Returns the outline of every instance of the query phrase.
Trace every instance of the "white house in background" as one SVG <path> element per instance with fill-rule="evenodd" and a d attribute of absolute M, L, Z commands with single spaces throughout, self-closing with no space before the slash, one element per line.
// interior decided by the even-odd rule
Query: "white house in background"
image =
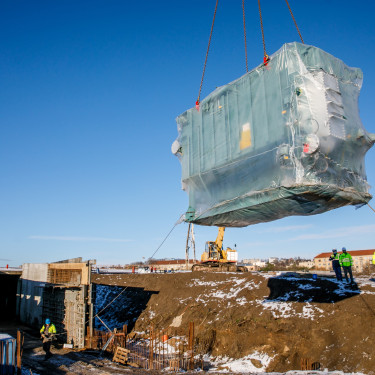
<path fill-rule="evenodd" d="M 301 267 L 310 268 L 314 267 L 314 261 L 310 260 L 308 261 L 302 261 L 298 263 L 298 266 Z"/>
<path fill-rule="evenodd" d="M 266 262 L 264 261 L 260 260 L 256 262 L 255 261 L 254 265 L 261 268 L 266 266 Z"/>
<path fill-rule="evenodd" d="M 280 259 L 276 257 L 271 257 L 268 259 L 268 263 L 272 264 L 278 261 Z"/>
<path fill-rule="evenodd" d="M 243 261 L 241 262 L 248 264 L 253 264 L 260 261 L 260 259 L 252 258 L 250 259 L 243 259 Z"/>
<path fill-rule="evenodd" d="M 244 259 L 242 262 L 249 265 L 254 266 L 261 268 L 266 266 L 266 262 L 260 259 Z"/>

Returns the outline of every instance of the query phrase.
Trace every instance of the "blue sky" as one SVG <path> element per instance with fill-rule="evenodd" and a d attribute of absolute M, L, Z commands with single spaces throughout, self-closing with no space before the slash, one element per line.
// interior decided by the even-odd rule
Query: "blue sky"
<path fill-rule="evenodd" d="M 193 106 L 197 97 L 214 7 L 216 0 L 144 1 L 32 1 L 3 0 L 0 4 L 0 171 L 0 263 L 16 266 L 25 262 L 50 262 L 77 256 L 96 260 L 101 264 L 123 264 L 151 256 L 188 205 L 188 199 L 180 184 L 180 165 L 169 149 L 177 134 L 175 117 Z M 366 206 L 359 209 L 347 207 L 316 216 L 286 218 L 278 221 L 241 228 L 227 228 L 224 240 L 225 247 L 237 244 L 240 258 L 291 257 L 310 257 L 333 248 L 364 249 L 374 248 L 375 214 Z M 317 46 L 343 60 L 347 65 L 361 68 L 365 74 L 360 99 L 361 120 L 368 131 L 374 133 L 375 42 L 374 1 L 356 2 L 343 0 L 303 1 L 289 0 L 306 43 Z M 218 86 L 228 83 L 245 73 L 245 66 L 241 0 L 220 0 L 202 94 L 202 99 Z M 267 53 L 274 53 L 283 43 L 300 40 L 284 0 L 262 1 Z M 249 68 L 257 66 L 263 57 L 257 0 L 246 0 L 246 13 Z M 187 224 L 179 224 L 154 257 L 184 258 Z M 195 226 L 197 255 L 203 251 L 205 241 L 216 239 L 217 228 Z M 370 184 L 375 186 L 375 151 L 371 148 L 366 157 L 367 176 Z"/>

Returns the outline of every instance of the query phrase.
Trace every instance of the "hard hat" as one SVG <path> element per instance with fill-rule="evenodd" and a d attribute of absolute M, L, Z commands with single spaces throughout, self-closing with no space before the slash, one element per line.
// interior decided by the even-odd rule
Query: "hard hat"
<path fill-rule="evenodd" d="M 49 325 L 51 323 L 50 319 L 47 318 L 45 321 L 45 324 Z"/>
<path fill-rule="evenodd" d="M 344 247 L 343 246 L 342 251 L 346 252 L 346 248 Z"/>

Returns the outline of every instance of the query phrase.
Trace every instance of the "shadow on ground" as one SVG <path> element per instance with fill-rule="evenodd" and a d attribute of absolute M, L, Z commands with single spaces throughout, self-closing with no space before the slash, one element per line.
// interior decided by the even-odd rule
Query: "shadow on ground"
<path fill-rule="evenodd" d="M 122 287 L 96 284 L 95 287 L 95 314 L 99 315 L 100 319 L 104 321 L 107 326 L 112 330 L 115 328 L 122 328 L 123 324 L 127 324 L 129 333 L 133 328 L 140 314 L 145 310 L 150 299 L 153 294 L 158 294 L 158 291 L 145 290 L 144 288 L 136 287 Z M 105 329 L 99 319 L 95 319 L 95 325 L 97 329 Z"/>
<path fill-rule="evenodd" d="M 274 300 L 283 301 L 326 303 L 334 303 L 360 294 L 360 290 L 356 284 L 351 285 L 345 282 L 338 282 L 337 279 L 324 277 L 313 279 L 313 275 L 302 275 L 290 273 L 286 273 L 277 277 L 270 278 L 267 285 L 270 290 L 270 294 L 267 300 Z"/>

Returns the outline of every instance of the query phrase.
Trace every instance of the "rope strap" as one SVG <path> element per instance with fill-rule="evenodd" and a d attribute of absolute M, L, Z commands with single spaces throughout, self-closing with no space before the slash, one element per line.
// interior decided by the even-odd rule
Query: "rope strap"
<path fill-rule="evenodd" d="M 202 75 L 199 91 L 198 96 L 196 103 L 197 110 L 199 110 L 200 97 L 203 83 L 204 77 L 207 61 L 210 45 L 212 36 L 215 19 L 217 10 L 218 2 L 220 0 L 216 0 L 216 2 L 213 19 L 210 34 L 207 49 L 205 59 Z"/>
<path fill-rule="evenodd" d="M 290 6 L 288 0 L 285 0 L 288 7 L 289 11 L 291 15 L 295 25 L 300 38 L 303 44 L 304 44 L 304 41 L 301 34 L 296 21 Z"/>
<path fill-rule="evenodd" d="M 248 72 L 248 62 L 247 49 L 246 32 L 245 14 L 245 7 L 244 0 L 242 0 L 243 19 L 244 32 L 244 36 L 245 52 L 245 56 L 246 72 Z"/>

